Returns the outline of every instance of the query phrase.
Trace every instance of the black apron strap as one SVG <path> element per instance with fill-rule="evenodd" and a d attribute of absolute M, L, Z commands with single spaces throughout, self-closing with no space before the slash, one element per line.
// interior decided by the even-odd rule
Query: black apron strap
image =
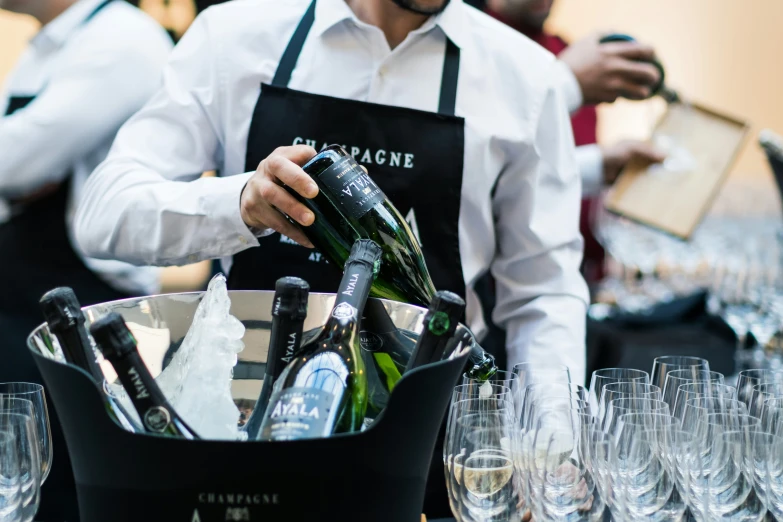
<path fill-rule="evenodd" d="M 313 0 L 307 10 L 300 22 L 287 46 L 279 63 L 274 77 L 272 81 L 272 86 L 285 87 L 288 85 L 302 49 L 311 28 L 314 22 L 315 16 L 316 1 Z"/>
<path fill-rule="evenodd" d="M 456 99 L 460 60 L 460 49 L 447 36 L 446 43 L 446 48 L 442 75 L 440 97 L 438 113 L 445 115 L 454 116 L 455 112 Z"/>
<path fill-rule="evenodd" d="M 114 0 L 105 0 L 100 4 L 83 20 L 82 25 L 84 25 L 91 21 L 97 14 Z"/>
<path fill-rule="evenodd" d="M 271 84 L 278 87 L 287 87 L 289 83 L 302 49 L 315 19 L 316 0 L 313 0 L 298 25 L 281 58 Z M 447 36 L 443 70 L 442 74 L 440 98 L 438 113 L 450 116 L 455 115 L 456 96 L 459 73 L 460 49 Z"/>

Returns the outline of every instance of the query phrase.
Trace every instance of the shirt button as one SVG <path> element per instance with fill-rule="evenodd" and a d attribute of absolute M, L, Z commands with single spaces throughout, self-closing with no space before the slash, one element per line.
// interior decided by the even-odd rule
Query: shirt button
<path fill-rule="evenodd" d="M 188 256 L 188 260 L 192 265 L 192 263 L 196 263 L 198 260 L 198 259 L 197 255 L 193 254 L 192 254 Z"/>
<path fill-rule="evenodd" d="M 387 71 L 387 67 L 383 66 L 379 68 L 378 72 L 378 76 L 382 78 L 386 75 Z"/>
<path fill-rule="evenodd" d="M 248 241 L 247 240 L 244 236 L 239 236 L 239 242 L 243 244 L 247 244 Z"/>

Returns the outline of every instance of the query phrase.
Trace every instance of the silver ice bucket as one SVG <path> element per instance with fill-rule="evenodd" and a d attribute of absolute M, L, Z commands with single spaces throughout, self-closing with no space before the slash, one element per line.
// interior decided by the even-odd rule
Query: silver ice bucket
<path fill-rule="evenodd" d="M 442 458 L 434 449 L 453 388 L 465 365 L 468 355 L 424 366 L 404 374 L 397 383 L 382 416 L 361 433 L 289 442 L 192 441 L 159 436 L 134 434 L 124 430 L 106 413 L 98 385 L 83 371 L 65 363 L 45 324 L 34 330 L 27 341 L 49 391 L 63 428 L 73 466 L 82 522 L 271 521 L 339 520 L 345 522 L 419 522 L 426 485 L 443 483 Z M 147 364 L 155 374 L 183 341 L 203 293 L 184 293 L 130 299 L 91 306 L 82 309 L 90 322 L 112 311 L 119 313 L 133 329 Z M 271 324 L 273 291 L 231 291 L 231 313 L 245 324 L 244 348 L 235 371 L 232 391 L 236 401 L 256 401 L 264 371 Z M 371 298 L 367 307 L 383 307 L 402 341 L 409 349 L 398 357 L 409 356 L 421 327 L 425 310 L 416 306 Z M 306 331 L 323 326 L 332 308 L 334 294 L 310 294 Z"/>
<path fill-rule="evenodd" d="M 83 308 L 88 324 L 110 312 L 119 313 L 129 325 L 138 341 L 138 347 L 153 376 L 157 376 L 180 346 L 190 326 L 203 293 L 195 292 L 151 296 L 111 302 Z M 235 400 L 240 407 L 252 407 L 260 391 L 265 370 L 272 318 L 271 314 L 274 291 L 230 291 L 231 313 L 242 322 L 246 329 L 243 340 L 245 347 L 234 370 L 232 389 Z M 371 298 L 367 307 L 383 307 L 403 339 L 395 353 L 403 367 L 410 356 L 421 328 L 425 309 L 404 303 Z M 335 299 L 334 294 L 310 293 L 308 305 L 308 313 L 303 330 L 313 333 L 327 321 Z M 66 362 L 56 343 L 52 343 L 47 326 L 42 324 L 30 337 L 30 348 L 44 356 L 62 362 Z M 104 366 L 107 379 L 114 382 L 115 375 Z"/>

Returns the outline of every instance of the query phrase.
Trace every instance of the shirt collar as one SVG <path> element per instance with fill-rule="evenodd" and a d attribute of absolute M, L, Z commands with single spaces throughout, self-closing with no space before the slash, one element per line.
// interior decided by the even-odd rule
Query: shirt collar
<path fill-rule="evenodd" d="M 459 48 L 464 41 L 466 33 L 465 14 L 464 10 L 469 7 L 464 4 L 462 0 L 451 0 L 449 4 L 444 11 L 430 18 L 419 28 L 412 32 L 415 34 L 426 33 L 437 25 Z M 316 36 L 320 36 L 330 29 L 349 19 L 358 20 L 353 12 L 344 0 L 317 0 L 314 23 L 311 32 Z"/>
<path fill-rule="evenodd" d="M 74 30 L 80 26 L 92 12 L 104 0 L 78 0 L 53 20 L 44 26 L 35 36 L 31 42 L 34 45 L 51 45 L 57 47 L 62 46 Z"/>

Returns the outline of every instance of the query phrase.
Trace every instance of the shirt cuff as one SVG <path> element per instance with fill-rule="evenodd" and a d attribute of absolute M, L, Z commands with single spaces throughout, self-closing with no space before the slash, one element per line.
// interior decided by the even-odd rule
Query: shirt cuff
<path fill-rule="evenodd" d="M 211 215 L 216 223 L 221 223 L 220 229 L 234 232 L 225 236 L 225 240 L 221 248 L 225 250 L 240 251 L 253 246 L 258 246 L 257 235 L 245 223 L 242 219 L 240 205 L 242 191 L 254 172 L 220 178 L 220 184 L 216 183 L 212 188 L 213 193 L 210 199 L 213 203 Z"/>
<path fill-rule="evenodd" d="M 569 113 L 573 114 L 580 109 L 583 103 L 583 97 L 580 85 L 575 75 L 568 65 L 557 59 L 555 66 L 555 70 L 558 77 L 558 83 L 564 96 Z"/>
<path fill-rule="evenodd" d="M 582 193 L 583 197 L 593 196 L 599 194 L 603 187 L 603 156 L 599 145 L 595 144 L 581 146 L 576 148 L 576 158 L 582 181 Z"/>

